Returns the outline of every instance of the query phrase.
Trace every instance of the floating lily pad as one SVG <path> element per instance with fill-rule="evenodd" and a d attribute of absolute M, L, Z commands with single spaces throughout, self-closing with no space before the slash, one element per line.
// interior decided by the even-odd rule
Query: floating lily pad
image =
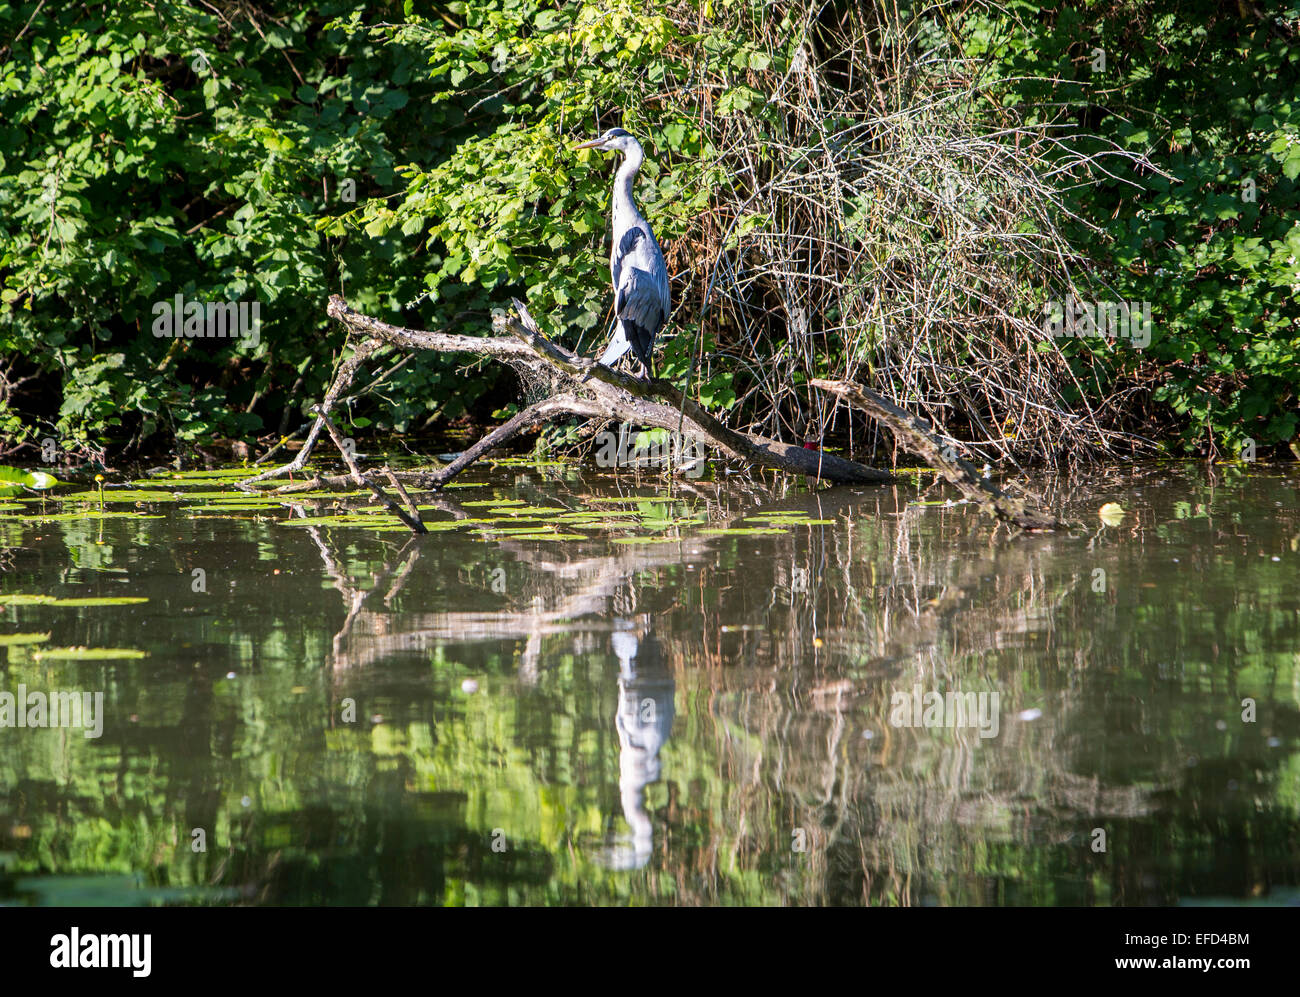
<path fill-rule="evenodd" d="M 90 509 L 68 513 L 18 515 L 14 514 L 3 514 L 1 518 L 14 519 L 29 522 L 41 522 L 78 521 L 117 518 L 141 519 L 159 519 L 164 517 L 157 514 L 148 514 L 131 511 L 122 511 Z"/>
<path fill-rule="evenodd" d="M 718 528 L 701 530 L 701 533 L 707 535 L 727 535 L 746 536 L 780 534 L 787 534 L 789 530 L 781 528 L 742 527 L 734 528 Z"/>
<path fill-rule="evenodd" d="M 643 536 L 637 537 L 626 537 L 613 539 L 612 542 L 618 544 L 659 544 L 680 543 L 684 542 L 683 538 L 677 537 Z"/>
<path fill-rule="evenodd" d="M 1120 504 L 1111 502 L 1101 506 L 1098 513 L 1100 519 L 1106 526 L 1117 527 L 1121 524 L 1126 513 L 1126 511 Z"/>
<path fill-rule="evenodd" d="M 126 605 L 145 603 L 149 601 L 147 597 L 89 597 L 57 598 L 49 595 L 16 593 L 7 595 L 0 595 L 0 605 L 48 605 L 85 607 L 90 606 L 103 606 Z"/>
<path fill-rule="evenodd" d="M 170 471 L 155 478 L 151 476 L 151 480 L 168 480 L 173 479 L 188 480 L 210 478 L 222 479 L 251 477 L 269 468 L 259 468 L 251 466 L 184 471 Z M 306 474 L 310 472 L 309 468 L 299 472 Z"/>
<path fill-rule="evenodd" d="M 25 490 L 46 490 L 61 483 L 53 476 L 43 471 L 31 471 L 0 465 L 0 495 L 6 496 L 20 494 Z"/>
<path fill-rule="evenodd" d="M 492 499 L 490 500 L 475 500 L 462 503 L 465 507 L 493 507 L 522 506 L 527 504 L 524 500 L 518 499 L 509 500 L 503 499 Z"/>
<path fill-rule="evenodd" d="M 561 521 L 577 521 L 587 519 L 609 520 L 616 517 L 635 517 L 639 514 L 634 510 L 623 510 L 611 509 L 603 510 L 568 512 L 555 518 Z"/>
<path fill-rule="evenodd" d="M 80 660 L 97 659 L 134 660 L 148 657 L 148 652 L 136 649 L 118 648 L 93 648 L 81 646 L 76 647 L 52 648 L 34 653 L 33 657 L 37 660 Z"/>
<path fill-rule="evenodd" d="M 516 540 L 534 540 L 565 541 L 585 540 L 589 539 L 585 535 L 554 532 L 535 532 L 533 533 L 525 533 L 510 537 L 509 539 Z"/>
<path fill-rule="evenodd" d="M 20 633 L 0 635 L 0 646 L 16 646 L 42 643 L 50 639 L 50 632 L 44 633 Z"/>
<path fill-rule="evenodd" d="M 224 491 L 188 491 L 180 494 L 180 499 L 187 501 L 241 501 L 254 502 L 258 501 L 275 502 L 328 499 L 341 500 L 347 496 L 339 491 L 319 490 L 280 493 L 268 491 L 258 491 L 248 492 L 236 490 Z"/>
<path fill-rule="evenodd" d="M 342 514 L 338 515 L 292 518 L 281 521 L 278 525 L 302 527 L 354 527 L 365 528 L 396 525 L 401 525 L 401 521 L 398 517 L 375 514 Z"/>
<path fill-rule="evenodd" d="M 529 537 L 534 536 L 547 531 L 539 530 L 536 526 L 514 527 L 495 527 L 485 526 L 480 528 L 485 532 L 493 536 L 518 536 Z M 547 533 L 548 536 L 553 533 Z"/>
<path fill-rule="evenodd" d="M 188 482 L 170 482 L 159 479 L 143 478 L 145 479 L 130 479 L 126 483 L 135 488 L 165 490 L 177 490 L 196 486 Z"/>
<path fill-rule="evenodd" d="M 179 493 L 179 498 L 186 501 L 225 502 L 259 502 L 279 502 L 288 497 L 300 498 L 310 493 L 288 493 L 284 495 L 277 495 L 257 493 L 250 493 L 237 490 L 230 490 L 218 491 L 208 490 Z"/>
<path fill-rule="evenodd" d="M 158 503 L 179 501 L 181 496 L 164 490 L 130 489 L 115 489 L 105 488 L 102 495 L 104 504 L 113 504 L 143 502 Z M 100 500 L 100 491 L 96 489 L 65 494 L 51 497 L 54 501 L 65 502 L 91 502 L 98 504 Z"/>
<path fill-rule="evenodd" d="M 202 505 L 189 507 L 184 510 L 187 514 L 242 512 L 273 512 L 280 511 L 279 504 L 272 506 L 261 503 L 232 503 Z"/>

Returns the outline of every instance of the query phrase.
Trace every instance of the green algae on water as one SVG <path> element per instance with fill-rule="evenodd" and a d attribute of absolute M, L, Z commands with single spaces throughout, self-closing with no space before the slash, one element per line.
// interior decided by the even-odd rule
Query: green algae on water
<path fill-rule="evenodd" d="M 48 660 L 136 660 L 148 657 L 148 652 L 136 649 L 120 648 L 94 648 L 81 646 L 75 647 L 52 648 L 35 652 L 32 657 L 37 661 Z"/>
<path fill-rule="evenodd" d="M 50 632 L 43 633 L 26 633 L 0 634 L 0 647 L 7 646 L 21 646 L 42 643 L 50 639 Z"/>

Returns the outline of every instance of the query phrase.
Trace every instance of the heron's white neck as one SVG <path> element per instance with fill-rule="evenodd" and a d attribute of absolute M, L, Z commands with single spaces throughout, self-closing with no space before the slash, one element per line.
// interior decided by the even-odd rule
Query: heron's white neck
<path fill-rule="evenodd" d="M 633 197 L 633 189 L 635 178 L 644 160 L 644 154 L 640 145 L 634 143 L 627 153 L 616 174 L 613 192 L 613 226 L 616 231 L 622 231 L 641 218 Z"/>

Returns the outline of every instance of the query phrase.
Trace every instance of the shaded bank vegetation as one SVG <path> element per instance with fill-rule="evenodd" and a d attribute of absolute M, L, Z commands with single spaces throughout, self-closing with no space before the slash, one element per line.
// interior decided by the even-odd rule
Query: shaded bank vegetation
<path fill-rule="evenodd" d="M 489 336 L 494 311 L 520 296 L 546 330 L 586 330 L 565 344 L 591 355 L 607 334 L 607 169 L 564 150 L 570 139 L 618 123 L 644 136 L 651 157 L 638 192 L 664 243 L 678 305 L 664 342 L 662 374 L 729 425 L 796 443 L 806 431 L 843 433 L 879 462 L 895 444 L 806 386 L 813 377 L 860 381 L 950 431 L 986 460 L 1143 451 L 1144 437 L 1207 453 L 1255 440 L 1264 455 L 1296 439 L 1300 122 L 1295 104 L 1297 8 L 1270 13 L 1209 3 L 941 5 L 584 4 L 505 0 L 484 4 L 190 6 L 128 3 L 9 7 L 0 14 L 0 202 L 0 450 L 31 459 L 46 436 L 71 455 L 277 439 L 302 427 L 342 359 L 343 333 L 320 318 L 329 293 L 395 325 Z M 440 356 L 373 356 L 339 424 L 348 436 L 506 418 L 527 403 L 513 374 Z M 156 338 L 153 305 L 179 294 L 192 301 L 259 300 L 264 318 L 258 341 Z M 1043 306 L 1071 300 L 1150 303 L 1151 344 L 1048 336 Z"/>

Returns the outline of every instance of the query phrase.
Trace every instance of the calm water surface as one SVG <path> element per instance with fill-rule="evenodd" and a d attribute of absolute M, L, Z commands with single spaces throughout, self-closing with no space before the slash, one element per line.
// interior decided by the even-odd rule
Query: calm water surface
<path fill-rule="evenodd" d="M 473 527 L 420 537 L 344 526 L 285 527 L 283 520 L 336 506 L 194 512 L 201 500 L 121 507 L 160 518 L 0 519 L 0 595 L 133 596 L 149 601 L 121 606 L 0 605 L 0 635 L 50 633 L 45 643 L 0 645 L 0 689 L 103 691 L 103 736 L 72 729 L 0 729 L 0 902 L 24 904 L 1041 904 L 1300 903 L 1300 471 L 1169 464 L 1033 482 L 1079 528 L 1067 534 L 1013 538 L 930 484 L 809 491 L 788 486 L 693 483 L 662 502 L 661 481 L 557 467 L 497 467 L 430 501 L 429 520 L 482 517 L 488 498 L 571 511 L 606 507 L 636 514 L 628 530 L 568 528 L 582 540 L 484 539 Z M 830 521 L 753 535 L 704 534 L 779 509 Z M 927 694 L 954 692 L 986 707 L 982 719 L 911 710 Z M 123 660 L 45 656 L 41 648 L 137 648 L 148 656 Z M 665 544 L 614 543 L 691 515 L 709 520 L 664 529 Z M 1129 510 L 1119 526 L 1104 526 L 1096 510 L 1112 500 Z M 638 495 L 661 501 L 601 505 L 595 499 Z"/>

